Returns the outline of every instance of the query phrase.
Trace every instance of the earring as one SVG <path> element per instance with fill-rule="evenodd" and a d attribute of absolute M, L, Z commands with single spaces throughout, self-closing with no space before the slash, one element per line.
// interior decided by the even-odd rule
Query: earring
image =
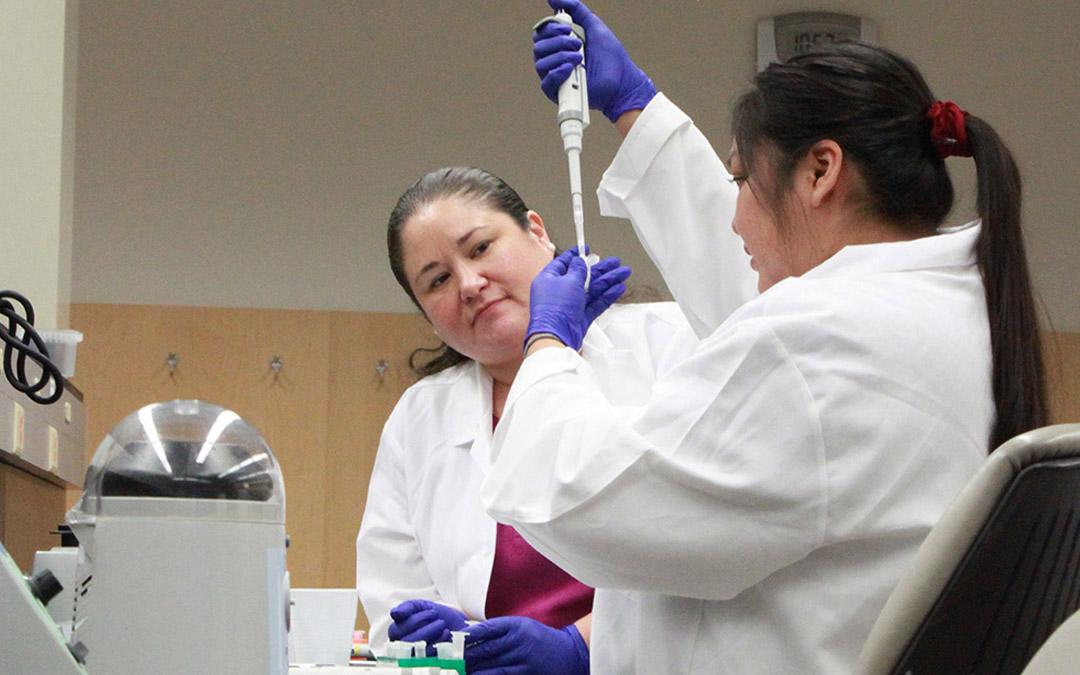
<path fill-rule="evenodd" d="M 547 243 L 547 247 L 553 254 L 556 250 L 556 246 L 553 242 L 549 241 Z"/>

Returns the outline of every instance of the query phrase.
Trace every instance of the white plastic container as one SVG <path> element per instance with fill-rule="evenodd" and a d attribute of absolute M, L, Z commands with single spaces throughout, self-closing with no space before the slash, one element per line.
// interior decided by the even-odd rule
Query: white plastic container
<path fill-rule="evenodd" d="M 349 665 L 352 642 L 358 608 L 358 596 L 355 588 L 328 589 L 308 588 L 291 588 L 290 627 L 288 641 L 290 664 Z"/>
<path fill-rule="evenodd" d="M 38 332 L 44 342 L 49 352 L 50 360 L 58 367 L 65 378 L 70 378 L 75 374 L 76 354 L 78 343 L 83 342 L 83 334 L 75 330 L 42 330 Z"/>

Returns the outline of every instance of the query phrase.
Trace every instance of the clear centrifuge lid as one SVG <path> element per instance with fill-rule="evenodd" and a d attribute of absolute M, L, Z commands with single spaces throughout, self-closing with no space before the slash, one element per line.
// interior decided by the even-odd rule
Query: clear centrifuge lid
<path fill-rule="evenodd" d="M 92 517 L 100 513 L 102 497 L 136 497 L 255 501 L 279 505 L 284 514 L 284 485 L 280 468 L 268 446 L 255 429 L 236 414 L 219 406 L 196 400 L 176 400 L 147 406 L 128 416 L 109 433 L 98 447 L 87 469 L 82 497 L 72 510 L 73 514 Z"/>

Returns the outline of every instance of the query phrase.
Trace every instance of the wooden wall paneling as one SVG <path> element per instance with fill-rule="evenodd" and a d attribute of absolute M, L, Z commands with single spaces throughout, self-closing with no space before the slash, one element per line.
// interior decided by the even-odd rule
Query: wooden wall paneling
<path fill-rule="evenodd" d="M 324 587 L 322 567 L 325 553 L 323 500 L 328 489 L 325 479 L 328 382 L 328 316 L 326 312 L 269 310 L 228 310 L 199 308 L 197 316 L 208 324 L 199 328 L 210 330 L 198 356 L 199 365 L 207 368 L 196 376 L 201 386 L 192 395 L 227 406 L 256 427 L 273 452 L 282 469 L 286 492 L 286 528 L 291 541 L 288 557 L 291 584 L 297 587 Z M 277 355 L 283 365 L 276 375 L 271 367 L 271 358 Z"/>
<path fill-rule="evenodd" d="M 1044 335 L 1044 357 L 1046 364 L 1048 386 L 1050 393 L 1051 421 L 1055 423 L 1080 423 L 1080 333 L 1069 333 L 1059 332 Z"/>
<path fill-rule="evenodd" d="M 51 534 L 63 520 L 65 509 L 65 489 L 4 463 L 0 463 L 0 502 L 8 506 L 0 506 L 0 539 L 20 569 L 25 573 L 32 571 L 34 551 L 49 549 L 60 544 L 60 537 Z"/>
<path fill-rule="evenodd" d="M 328 323 L 327 312 L 244 309 L 77 304 L 72 306 L 72 325 L 84 333 L 74 383 L 84 392 L 88 422 L 88 448 L 94 448 L 111 428 L 129 414 L 150 403 L 181 398 L 196 398 L 230 408 L 255 427 L 271 448 L 282 468 L 286 487 L 286 517 L 291 543 L 287 559 L 294 587 L 322 587 L 325 477 Z M 175 371 L 171 374 L 165 360 L 170 351 L 181 357 Z M 277 378 L 269 366 L 273 355 L 279 356 L 284 364 Z"/>
<path fill-rule="evenodd" d="M 331 587 L 352 587 L 355 582 L 355 539 L 366 502 L 368 485 L 383 425 L 403 391 L 418 378 L 408 370 L 408 356 L 414 348 L 434 346 L 437 342 L 428 323 L 420 314 L 336 313 L 331 314 L 329 429 L 327 464 L 327 482 L 332 488 L 327 495 L 325 579 Z M 375 365 L 383 359 L 389 363 L 381 377 Z M 359 612 L 358 626 L 367 629 L 367 619 Z"/>

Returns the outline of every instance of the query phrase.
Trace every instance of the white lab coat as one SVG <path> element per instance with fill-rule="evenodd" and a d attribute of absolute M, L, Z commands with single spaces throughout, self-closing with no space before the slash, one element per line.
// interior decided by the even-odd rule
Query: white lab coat
<path fill-rule="evenodd" d="M 713 285 L 717 271 L 680 262 L 702 228 L 730 229 L 729 223 L 690 200 L 706 184 L 725 185 L 728 175 L 686 116 L 661 96 L 650 103 L 624 142 L 600 189 L 607 212 L 627 213 L 681 303 L 688 303 L 698 328 L 723 321 L 691 357 L 656 381 L 649 403 L 639 408 L 613 407 L 593 387 L 589 365 L 570 349 L 545 349 L 524 360 L 494 438 L 491 466 L 480 493 L 485 509 L 498 520 L 513 524 L 531 544 L 576 577 L 596 587 L 591 646 L 593 674 L 850 673 L 871 625 L 915 549 L 957 492 L 985 459 L 994 410 L 990 381 L 990 345 L 983 291 L 972 248 L 979 227 L 909 242 L 848 247 L 801 277 L 782 281 L 723 320 L 724 312 L 735 304 Z"/>
<path fill-rule="evenodd" d="M 396 405 L 383 430 L 368 493 L 367 503 L 357 541 L 357 589 L 371 626 L 370 644 L 379 651 L 386 643 L 390 609 L 403 600 L 420 598 L 441 602 L 463 610 L 470 618 L 483 619 L 495 548 L 496 524 L 481 508 L 477 495 L 488 465 L 493 422 L 490 377 L 473 361 L 425 378 L 409 388 Z M 616 305 L 597 320 L 584 339 L 582 355 L 593 367 L 599 388 L 617 404 L 644 403 L 656 374 L 690 354 L 698 342 L 675 303 L 654 303 L 645 305 Z"/>

